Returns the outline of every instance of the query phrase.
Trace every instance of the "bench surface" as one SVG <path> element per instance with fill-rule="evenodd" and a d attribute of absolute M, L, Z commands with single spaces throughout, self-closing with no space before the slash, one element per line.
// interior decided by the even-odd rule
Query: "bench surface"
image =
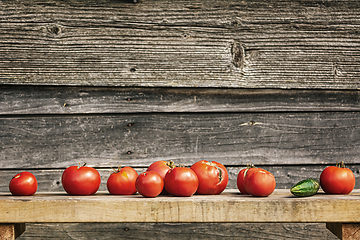
<path fill-rule="evenodd" d="M 139 195 L 125 196 L 114 196 L 104 192 L 98 193 L 92 196 L 70 196 L 64 193 L 39 193 L 34 196 L 20 197 L 4 193 L 0 194 L 0 223 L 63 222 L 184 222 L 306 222 L 360 222 L 360 190 L 355 190 L 349 195 L 330 195 L 319 193 L 313 196 L 302 198 L 293 196 L 288 189 L 277 189 L 271 196 L 261 198 L 242 195 L 236 190 L 227 190 L 223 193 L 215 196 L 203 195 L 196 195 L 189 197 L 160 196 L 156 198 L 146 198 Z"/>

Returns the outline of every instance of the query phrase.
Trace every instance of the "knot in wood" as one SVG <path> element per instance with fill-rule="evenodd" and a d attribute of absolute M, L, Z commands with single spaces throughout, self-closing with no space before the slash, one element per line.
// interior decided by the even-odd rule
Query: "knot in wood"
<path fill-rule="evenodd" d="M 238 41 L 237 41 L 232 44 L 231 51 L 232 62 L 234 66 L 238 68 L 242 68 L 244 64 L 245 52 L 244 48 L 242 43 Z"/>
<path fill-rule="evenodd" d="M 49 32 L 54 34 L 57 35 L 61 32 L 61 31 L 60 27 L 56 25 L 52 25 L 54 26 L 49 26 L 48 29 Z"/>

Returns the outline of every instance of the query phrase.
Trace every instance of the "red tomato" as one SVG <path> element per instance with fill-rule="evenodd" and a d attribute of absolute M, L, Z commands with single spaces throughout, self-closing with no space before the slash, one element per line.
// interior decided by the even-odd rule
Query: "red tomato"
<path fill-rule="evenodd" d="M 166 175 L 165 178 L 165 189 L 171 194 L 175 196 L 178 196 L 187 197 L 191 196 L 197 191 L 199 183 L 198 178 L 195 172 L 189 168 L 183 167 L 176 167 L 174 168 L 169 170 Z"/>
<path fill-rule="evenodd" d="M 162 191 L 164 187 L 164 181 L 161 176 L 157 172 L 153 171 L 148 171 L 140 174 L 136 180 L 135 185 L 137 190 L 142 196 L 147 197 L 155 197 L 159 195 Z"/>
<path fill-rule="evenodd" d="M 251 168 L 246 171 L 245 176 L 244 183 L 244 187 L 246 191 L 247 192 L 253 196 L 265 197 L 270 195 L 275 189 L 276 185 L 275 177 L 271 173 L 266 170 L 259 168 Z"/>
<path fill-rule="evenodd" d="M 36 177 L 31 173 L 29 172 L 21 172 L 13 177 L 10 182 L 9 184 L 9 188 L 10 192 L 14 195 L 21 196 L 30 196 L 35 194 L 37 190 L 38 185 Z"/>
<path fill-rule="evenodd" d="M 164 181 L 165 177 L 165 176 L 168 170 L 175 167 L 174 162 L 172 161 L 157 161 L 153 163 L 148 167 L 147 171 L 154 171 L 160 174 Z M 163 195 L 167 195 L 168 193 L 164 188 L 161 194 Z"/>
<path fill-rule="evenodd" d="M 330 166 L 325 168 L 322 172 L 320 176 L 320 182 L 321 186 L 325 193 L 334 194 L 348 194 L 354 189 L 355 185 L 355 177 L 353 173 L 349 168 L 345 168 L 345 164 L 342 162 L 340 163 L 339 163 L 335 166 Z"/>
<path fill-rule="evenodd" d="M 202 160 L 193 164 L 190 169 L 194 171 L 198 177 L 199 185 L 196 193 L 199 194 L 217 195 L 224 191 L 228 183 L 228 173 L 225 167 L 220 163 L 214 161 L 210 162 L 206 160 Z"/>
<path fill-rule="evenodd" d="M 64 189 L 68 194 L 73 195 L 91 195 L 95 194 L 100 187 L 101 179 L 99 172 L 95 169 L 91 167 L 83 166 L 70 166 L 63 172 L 62 177 L 62 184 Z"/>
<path fill-rule="evenodd" d="M 147 171 L 153 171 L 158 172 L 163 179 L 164 179 L 167 172 L 169 170 L 174 167 L 175 167 L 173 162 L 171 161 L 157 161 L 153 163 L 148 167 Z"/>
<path fill-rule="evenodd" d="M 237 178 L 237 186 L 239 190 L 242 194 L 246 195 L 250 194 L 245 190 L 244 184 L 244 181 L 246 170 L 248 170 L 248 168 L 245 168 L 241 170 L 240 171 Z"/>
<path fill-rule="evenodd" d="M 117 170 L 110 175 L 107 181 L 107 188 L 110 193 L 110 194 L 117 195 L 132 195 L 136 193 L 137 191 L 135 186 L 135 182 L 138 176 L 138 174 L 134 169 L 130 167 L 126 167 L 122 168 L 119 167 Z"/>

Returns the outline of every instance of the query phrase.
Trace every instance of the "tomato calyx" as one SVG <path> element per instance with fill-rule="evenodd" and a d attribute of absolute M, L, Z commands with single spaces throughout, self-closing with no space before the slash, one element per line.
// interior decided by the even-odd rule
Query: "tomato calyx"
<path fill-rule="evenodd" d="M 112 167 L 111 167 L 113 171 L 113 173 L 119 173 L 121 170 L 121 164 L 120 167 L 119 165 L 117 169 L 116 169 Z"/>
<path fill-rule="evenodd" d="M 254 168 L 256 167 L 252 164 L 250 163 L 246 165 L 247 169 Z"/>
<path fill-rule="evenodd" d="M 176 165 L 174 163 L 174 167 L 170 168 L 172 169 L 177 168 L 175 167 L 188 168 L 188 165 L 185 165 L 180 163 Z"/>
<path fill-rule="evenodd" d="M 244 177 L 245 177 L 250 169 L 255 168 L 257 168 L 252 164 L 250 163 L 246 165 L 247 168 L 244 173 Z"/>
<path fill-rule="evenodd" d="M 176 167 L 175 163 L 171 160 L 170 160 L 168 161 L 167 161 L 165 165 L 169 167 L 171 169 L 175 168 Z"/>
<path fill-rule="evenodd" d="M 345 164 L 344 161 L 340 161 L 342 162 L 338 162 L 336 165 L 336 167 L 343 168 L 345 168 Z"/>
<path fill-rule="evenodd" d="M 87 163 L 85 161 L 82 166 L 80 162 L 79 163 L 77 169 L 80 169 L 81 167 L 85 167 Z"/>

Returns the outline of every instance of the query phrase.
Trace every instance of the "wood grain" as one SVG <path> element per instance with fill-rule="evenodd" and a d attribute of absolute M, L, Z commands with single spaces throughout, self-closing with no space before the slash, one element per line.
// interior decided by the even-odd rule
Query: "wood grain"
<path fill-rule="evenodd" d="M 120 165 L 133 165 L 140 173 L 154 160 L 172 159 L 188 165 L 202 158 L 219 161 L 227 165 L 230 175 L 229 189 L 234 189 L 237 173 L 245 164 L 252 162 L 274 172 L 278 188 L 287 188 L 306 177 L 317 177 L 325 166 L 344 159 L 359 180 L 358 150 L 359 142 L 359 47 L 360 3 L 354 0 L 334 1 L 247 0 L 243 1 L 200 0 L 194 1 L 144 0 L 140 1 L 124 0 L 119 1 L 97 0 L 60 1 L 52 0 L 1 0 L 0 5 L 0 113 L 0 191 L 8 194 L 7 185 L 11 177 L 21 170 L 33 171 L 39 179 L 39 190 L 49 192 L 62 191 L 60 177 L 64 168 L 83 161 L 98 168 L 102 176 L 101 190 L 106 191 L 105 182 L 111 168 Z M 19 239 L 117 239 L 121 236 L 138 239 L 332 239 L 322 224 L 262 223 L 215 223 L 211 224 L 191 223 L 117 223 L 67 224 L 47 223 L 43 224 L 30 224 L 30 230 Z M 72 205 L 67 210 L 71 211 L 70 218 L 81 215 L 77 210 L 92 210 L 98 214 L 108 214 L 100 211 L 104 202 L 96 197 L 107 197 L 110 217 L 119 206 L 119 199 L 105 194 L 85 200 L 98 202 L 99 209 L 86 203 L 82 206 Z M 33 199 L 11 200 L 27 211 L 35 204 L 45 217 L 51 218 L 61 211 L 44 213 L 53 202 L 37 196 Z M 321 208 L 313 210 L 306 199 L 283 199 L 292 206 L 288 213 L 295 209 L 305 207 L 311 211 L 298 215 L 304 220 L 318 210 L 328 217 L 334 217 Z M 232 206 L 210 204 L 207 199 L 193 207 L 194 212 L 213 208 L 228 213 Z M 356 194 L 339 202 L 338 208 L 346 208 L 360 197 Z M 145 219 L 163 221 L 156 213 L 160 209 L 152 204 L 152 215 L 144 215 Z M 320 194 L 310 199 L 323 207 L 330 207 Z M 271 211 L 286 211 L 274 202 L 269 197 Z M 178 204 L 173 209 L 180 209 L 177 216 L 185 216 Z M 248 215 L 262 215 L 258 213 L 244 211 Z M 213 220 L 218 216 L 210 215 L 207 219 Z M 234 205 L 242 196 L 236 195 Z"/>
<path fill-rule="evenodd" d="M 21 223 L 9 224 L 0 223 L 0 239 L 5 240 L 14 240 L 20 236 L 25 230 L 25 223 Z"/>
<path fill-rule="evenodd" d="M 327 223 L 326 225 L 327 229 L 328 229 L 340 239 L 343 240 L 355 240 L 360 238 L 360 234 L 359 229 L 360 231 L 360 224 L 356 223 Z"/>
<path fill-rule="evenodd" d="M 287 190 L 277 190 L 268 197 L 262 198 L 248 196 L 239 194 L 236 190 L 228 191 L 219 195 L 196 195 L 186 198 L 162 196 L 154 198 L 145 198 L 139 195 L 127 196 L 115 196 L 107 194 L 97 194 L 90 196 L 69 196 L 63 193 L 55 194 L 37 194 L 33 196 L 20 197 L 0 194 L 0 222 L 7 223 L 14 223 L 23 222 L 25 218 L 28 223 L 35 222 L 39 223 L 44 222 L 63 223 L 76 222 L 168 222 L 178 223 L 205 222 L 312 222 L 326 222 L 330 219 L 334 222 L 360 222 L 360 217 L 357 213 L 360 209 L 359 190 L 354 191 L 349 195 L 336 195 L 318 194 L 308 198 L 301 198 L 295 197 Z"/>
<path fill-rule="evenodd" d="M 216 160 L 226 165 L 244 165 L 250 162 L 261 165 L 278 164 L 333 164 L 342 160 L 349 164 L 360 162 L 358 157 L 360 117 L 358 112 L 340 112 L 326 113 L 280 113 L 258 114 L 217 113 L 199 114 L 126 114 L 115 115 L 35 116 L 5 117 L 0 118 L 0 135 L 1 139 L 0 156 L 0 168 L 60 168 L 86 161 L 91 166 L 111 167 L 120 165 L 141 166 L 147 166 L 155 160 L 170 160 L 189 165 L 201 159 Z"/>
<path fill-rule="evenodd" d="M 360 238 L 360 224 L 356 223 L 356 224 L 347 223 L 343 223 L 342 226 L 342 240 L 355 240 Z"/>
<path fill-rule="evenodd" d="M 120 88 L 98 87 L 66 87 L 60 86 L 56 87 L 42 86 L 0 86 L 0 115 L 33 114 L 93 114 L 163 112 L 249 112 L 307 112 L 360 111 L 360 95 L 359 91 L 301 90 L 257 89 L 177 88 Z"/>
<path fill-rule="evenodd" d="M 117 239 L 149 239 L 153 240 L 166 239 L 181 239 L 188 240 L 199 239 L 203 240 L 234 239 L 241 240 L 245 239 L 262 240 L 288 240 L 292 239 L 303 240 L 335 240 L 338 238 L 325 228 L 324 223 L 317 224 L 315 223 L 220 223 L 144 223 L 87 223 L 67 224 L 46 223 L 42 224 L 27 224 L 27 231 L 17 240 L 27 240 L 38 239 L 49 240 L 57 236 L 58 239 L 67 240 L 71 240 L 75 239 L 86 240 Z"/>
<path fill-rule="evenodd" d="M 321 2 L 309 0 L 305 1 L 273 0 L 264 2 L 259 0 L 235 1 L 207 0 L 174 2 L 169 0 L 155 1 L 139 1 L 136 5 L 131 1 L 113 1 L 97 0 L 72 2 L 51 0 L 44 1 L 40 0 L 14 1 L 1 1 L 0 36 L 0 83 L 9 84 L 115 86 L 202 87 L 275 88 L 358 89 L 360 85 L 359 78 L 359 37 L 358 26 L 360 22 L 359 2 L 354 0 Z"/>

